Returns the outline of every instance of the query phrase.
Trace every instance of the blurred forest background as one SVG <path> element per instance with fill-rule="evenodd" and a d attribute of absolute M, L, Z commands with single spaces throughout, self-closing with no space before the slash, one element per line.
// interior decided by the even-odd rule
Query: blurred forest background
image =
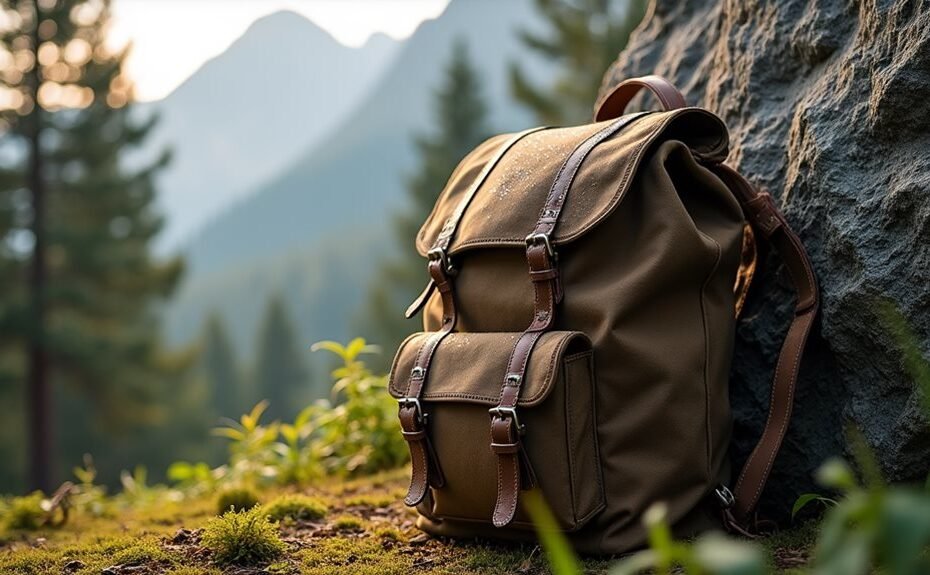
<path fill-rule="evenodd" d="M 588 121 L 602 75 L 646 10 L 642 0 L 451 0 L 438 18 L 425 21 L 403 41 L 376 33 L 361 47 L 346 47 L 317 24 L 294 12 L 277 12 L 255 21 L 226 51 L 207 62 L 163 100 L 135 103 L 132 77 L 123 70 L 128 49 L 112 50 L 106 42 L 112 3 L 104 0 L 3 0 L 0 15 L 0 464 L 0 493 L 53 487 L 91 452 L 103 483 L 117 483 L 120 470 L 145 464 L 154 480 L 174 460 L 218 462 L 225 447 L 209 433 L 224 417 L 235 417 L 268 398 L 272 418 L 293 418 L 304 406 L 329 395 L 329 358 L 309 355 L 310 344 L 323 339 L 345 341 L 358 334 L 384 347 L 376 367 L 387 368 L 394 345 L 418 325 L 402 320 L 402 310 L 424 285 L 425 269 L 413 249 L 413 236 L 458 160 L 486 136 L 539 124 L 566 125 Z"/>

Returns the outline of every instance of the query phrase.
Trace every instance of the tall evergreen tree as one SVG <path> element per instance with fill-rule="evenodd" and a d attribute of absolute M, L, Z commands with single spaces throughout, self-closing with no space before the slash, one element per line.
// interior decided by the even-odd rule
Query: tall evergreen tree
<path fill-rule="evenodd" d="M 241 399 L 242 391 L 237 364 L 233 348 L 221 317 L 214 313 L 207 320 L 202 340 L 202 367 L 209 391 L 211 404 L 218 416 L 236 418 L 239 414 L 244 413 L 250 408 Z"/>
<path fill-rule="evenodd" d="M 310 395 L 310 384 L 304 358 L 309 346 L 298 345 L 298 339 L 284 300 L 279 294 L 269 300 L 259 337 L 257 348 L 257 356 L 253 378 L 254 390 L 258 392 L 257 399 L 265 399 L 269 401 L 268 416 L 274 419 L 290 419 L 308 404 Z"/>
<path fill-rule="evenodd" d="M 419 168 L 407 181 L 408 205 L 405 211 L 394 218 L 394 234 L 399 254 L 384 264 L 376 275 L 377 281 L 370 290 L 368 306 L 364 319 L 369 325 L 360 326 L 363 332 L 370 334 L 370 340 L 381 344 L 387 349 L 393 349 L 416 327 L 403 317 L 402 311 L 422 289 L 428 279 L 424 261 L 413 248 L 415 236 L 455 167 L 469 151 L 490 135 L 487 125 L 487 108 L 481 93 L 481 81 L 469 59 L 467 47 L 460 39 L 454 44 L 443 82 L 434 95 L 433 132 L 416 137 L 415 142 L 419 157 Z"/>
<path fill-rule="evenodd" d="M 96 418 L 112 424 L 144 423 L 157 415 L 151 398 L 159 393 L 164 374 L 180 367 L 160 349 L 153 305 L 171 293 L 182 271 L 180 260 L 156 261 L 148 246 L 163 224 L 154 211 L 153 175 L 167 160 L 167 153 L 149 165 L 129 170 L 121 160 L 123 152 L 142 143 L 154 122 L 137 122 L 131 113 L 132 85 L 122 69 L 127 51 L 109 51 L 104 40 L 110 12 L 110 0 L 8 0 L 3 3 L 5 27 L 0 32 L 1 89 L 0 109 L 0 208 L 3 239 L 0 266 L 12 268 L 19 280 L 5 296 L 2 325 L 5 340 L 26 350 L 21 379 L 26 386 L 31 485 L 47 489 L 51 486 L 52 410 L 60 387 L 90 400 L 97 410 L 95 416 L 84 414 L 84 422 Z"/>
<path fill-rule="evenodd" d="M 534 83 L 517 63 L 511 63 L 510 70 L 511 91 L 517 100 L 535 112 L 540 123 L 548 125 L 574 125 L 590 121 L 603 74 L 627 43 L 630 34 L 643 18 L 648 0 L 535 0 L 538 10 L 548 24 L 549 31 L 541 34 L 525 30 L 520 34 L 524 44 L 542 57 L 558 64 L 560 72 L 550 85 L 540 86 Z"/>

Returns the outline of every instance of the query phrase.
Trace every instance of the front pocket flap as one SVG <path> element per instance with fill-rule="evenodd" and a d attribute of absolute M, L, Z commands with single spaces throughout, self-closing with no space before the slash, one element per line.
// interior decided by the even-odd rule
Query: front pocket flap
<path fill-rule="evenodd" d="M 440 343 L 431 361 L 422 398 L 426 400 L 466 402 L 492 406 L 497 404 L 512 349 L 521 333 L 451 333 Z M 590 340 L 580 332 L 555 331 L 542 334 L 530 356 L 518 405 L 528 407 L 539 404 L 546 398 L 558 376 L 562 358 L 569 354 L 591 349 Z M 410 372 L 422 345 L 431 334 L 421 332 L 408 337 L 400 347 L 395 357 L 390 376 L 389 393 L 396 398 L 405 397 Z"/>

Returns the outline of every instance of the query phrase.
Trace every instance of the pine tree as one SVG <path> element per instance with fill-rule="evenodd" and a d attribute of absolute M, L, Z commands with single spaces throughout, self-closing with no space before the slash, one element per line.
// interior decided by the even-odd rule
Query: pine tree
<path fill-rule="evenodd" d="M 66 390 L 92 402 L 97 413 L 84 414 L 78 425 L 97 419 L 112 425 L 139 425 L 159 417 L 157 398 L 166 373 L 175 374 L 182 366 L 160 348 L 154 307 L 173 291 L 182 269 L 180 260 L 155 261 L 148 246 L 163 224 L 154 211 L 153 176 L 167 160 L 167 153 L 149 165 L 129 170 L 121 159 L 125 151 L 142 143 L 155 121 L 137 122 L 132 114 L 132 84 L 122 70 L 127 50 L 113 52 L 105 46 L 105 31 L 109 16 L 109 0 L 16 0 L 3 3 L 6 25 L 0 33 L 2 84 L 0 127 L 3 149 L 15 151 L 4 156 L 0 170 L 0 223 L 4 228 L 0 268 L 9 268 L 18 279 L 5 295 L 0 324 L 5 342 L 27 350 L 20 370 L 26 387 L 31 484 L 46 489 L 51 486 L 53 399 Z"/>
<path fill-rule="evenodd" d="M 416 137 L 415 142 L 419 157 L 419 169 L 407 181 L 408 205 L 407 210 L 394 218 L 394 233 L 399 255 L 385 263 L 376 275 L 377 281 L 370 290 L 368 310 L 363 319 L 371 324 L 362 326 L 362 332 L 371 334 L 369 339 L 379 343 L 389 350 L 393 350 L 407 334 L 417 329 L 415 324 L 403 317 L 402 311 L 417 295 L 428 280 L 424 261 L 413 248 L 414 239 L 422 223 L 428 215 L 453 170 L 469 151 L 490 135 L 487 125 L 487 108 L 481 93 L 481 82 L 469 59 L 467 47 L 463 41 L 455 41 L 443 82 L 434 95 L 434 132 Z"/>
<path fill-rule="evenodd" d="M 540 123 L 548 125 L 574 125 L 590 121 L 603 74 L 627 43 L 630 34 L 642 19 L 648 0 L 536 0 L 537 8 L 548 24 L 550 29 L 546 35 L 524 30 L 520 35 L 526 46 L 544 58 L 558 64 L 560 72 L 550 85 L 540 87 L 531 80 L 517 63 L 511 63 L 510 70 L 511 91 L 516 100 L 533 110 Z"/>
<path fill-rule="evenodd" d="M 234 418 L 251 408 L 241 400 L 242 390 L 234 351 L 221 317 L 214 313 L 208 318 L 204 331 L 201 361 L 210 396 L 209 400 L 216 414 L 222 417 Z"/>
<path fill-rule="evenodd" d="M 309 346 L 298 345 L 297 336 L 284 300 L 279 294 L 269 300 L 259 337 L 253 381 L 253 389 L 259 393 L 256 400 L 265 399 L 269 401 L 268 416 L 272 419 L 290 419 L 308 404 L 311 393 L 308 374 L 304 361 L 305 351 Z"/>

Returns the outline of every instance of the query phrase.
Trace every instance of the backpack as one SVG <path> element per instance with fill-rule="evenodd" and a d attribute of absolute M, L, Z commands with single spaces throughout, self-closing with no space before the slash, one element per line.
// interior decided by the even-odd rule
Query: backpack
<path fill-rule="evenodd" d="M 418 509 L 418 528 L 435 535 L 530 540 L 536 535 L 522 495 L 531 488 L 541 492 L 557 523 L 580 553 L 613 554 L 631 551 L 647 542 L 642 516 L 651 504 L 664 501 L 673 530 L 684 537 L 719 525 L 745 533 L 753 529 L 755 509 L 789 422 L 800 356 L 819 305 L 816 281 L 804 249 L 769 195 L 754 189 L 742 176 L 722 163 L 728 155 L 728 132 L 722 121 L 708 110 L 691 107 L 668 81 L 654 75 L 623 82 L 601 100 L 592 124 L 563 128 L 538 128 L 490 138 L 466 156 L 456 168 L 415 240 L 418 252 L 426 258 L 429 279 L 426 289 L 407 311 L 407 316 L 424 313 L 424 331 L 410 336 L 399 346 L 390 372 L 389 393 L 398 400 L 400 425 L 411 454 L 411 480 L 405 503 Z M 756 239 L 779 253 L 797 296 L 796 312 L 778 359 L 765 431 L 733 484 L 728 456 L 731 434 L 728 378 L 738 317 L 756 269 Z M 653 92 L 665 111 L 623 114 L 628 103 L 643 87 Z"/>

